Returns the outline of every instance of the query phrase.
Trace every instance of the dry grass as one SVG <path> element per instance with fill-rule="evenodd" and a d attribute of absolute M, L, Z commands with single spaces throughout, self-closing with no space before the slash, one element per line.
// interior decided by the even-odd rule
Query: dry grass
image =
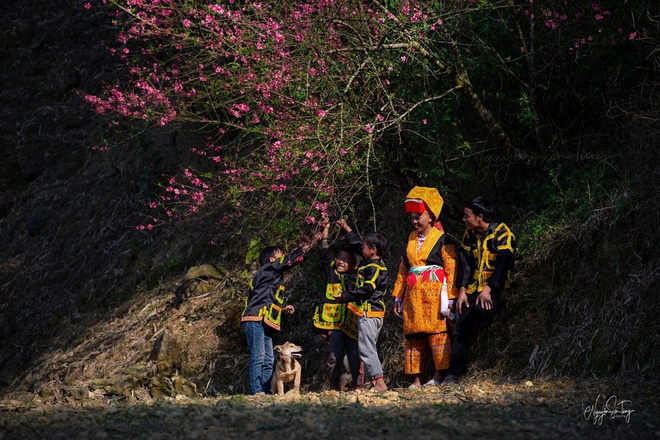
<path fill-rule="evenodd" d="M 656 226 L 660 221 L 660 169 L 658 163 L 657 137 L 660 131 L 656 128 L 632 131 L 638 136 L 628 140 L 629 146 L 617 166 L 621 176 L 619 186 L 601 206 L 595 207 L 583 223 L 571 222 L 549 232 L 541 238 L 542 245 L 534 246 L 535 252 L 526 256 L 519 281 L 510 294 L 506 314 L 510 316 L 501 322 L 493 342 L 504 352 L 489 359 L 489 365 L 500 364 L 532 377 L 564 375 L 595 377 L 622 375 L 657 375 L 660 358 L 654 348 L 660 339 L 660 328 L 653 314 L 660 306 L 657 288 L 660 259 L 654 249 L 660 236 Z"/>
<path fill-rule="evenodd" d="M 423 439 L 488 437 L 496 439 L 633 438 L 650 438 L 657 433 L 657 424 L 654 418 L 657 410 L 657 383 L 580 381 L 564 378 L 549 381 L 474 381 L 452 388 L 436 388 L 419 391 L 400 390 L 388 393 L 304 393 L 299 396 L 224 396 L 191 400 L 183 398 L 152 401 L 136 395 L 129 406 L 92 400 L 45 405 L 36 400 L 29 405 L 16 401 L 0 401 L 0 435 L 2 439 L 37 438 L 180 438 L 193 439 L 216 438 L 241 439 L 251 435 L 266 439 L 295 438 L 333 438 L 337 436 L 348 439 L 373 438 L 396 439 L 411 437 Z M 613 396 L 617 403 L 616 409 L 632 410 L 628 418 L 604 416 L 599 422 L 584 410 L 591 406 L 601 411 L 604 400 Z"/>

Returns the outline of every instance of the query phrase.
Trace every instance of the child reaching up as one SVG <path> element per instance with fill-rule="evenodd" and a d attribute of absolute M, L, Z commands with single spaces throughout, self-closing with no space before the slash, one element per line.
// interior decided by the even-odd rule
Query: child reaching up
<path fill-rule="evenodd" d="M 249 379 L 252 394 L 256 394 L 261 392 L 270 393 L 274 359 L 272 337 L 275 332 L 280 330 L 281 318 L 281 313 L 292 314 L 296 311 L 292 305 L 284 305 L 284 288 L 282 284 L 284 272 L 291 269 L 303 261 L 305 253 L 315 245 L 319 238 L 315 238 L 310 244 L 297 246 L 287 257 L 279 246 L 269 246 L 263 249 L 259 257 L 260 268 L 250 282 L 246 306 L 241 319 L 241 326 L 246 335 L 250 352 Z"/>
<path fill-rule="evenodd" d="M 387 238 L 379 232 L 373 232 L 366 235 L 362 241 L 353 231 L 343 219 L 337 222 L 338 226 L 346 232 L 345 240 L 356 250 L 361 250 L 364 260 L 357 271 L 357 281 L 354 289 L 345 290 L 335 296 L 341 301 L 349 303 L 347 309 L 353 311 L 358 317 L 358 348 L 360 359 L 364 365 L 365 375 L 371 379 L 373 388 L 377 391 L 387 391 L 387 386 L 384 381 L 382 368 L 377 349 L 378 336 L 382 328 L 385 312 L 383 297 L 387 288 L 388 278 L 387 269 L 380 257 L 387 245 Z"/>
<path fill-rule="evenodd" d="M 359 388 L 362 384 L 358 346 L 357 318 L 354 314 L 346 309 L 346 304 L 338 302 L 335 296 L 344 290 L 354 289 L 356 278 L 356 256 L 352 249 L 346 248 L 340 250 L 337 256 L 333 261 L 327 240 L 330 226 L 329 221 L 325 223 L 320 246 L 321 256 L 321 262 L 325 283 L 325 290 L 321 302 L 314 312 L 313 323 L 314 329 L 329 341 L 329 353 L 327 365 L 331 389 L 339 391 L 344 356 L 347 358 L 354 388 Z"/>

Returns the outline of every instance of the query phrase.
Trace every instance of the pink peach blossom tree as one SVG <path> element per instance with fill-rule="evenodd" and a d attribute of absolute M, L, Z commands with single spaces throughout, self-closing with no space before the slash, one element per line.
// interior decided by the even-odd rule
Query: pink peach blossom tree
<path fill-rule="evenodd" d="M 342 214 L 355 198 L 370 193 L 383 170 L 397 163 L 401 156 L 421 153 L 430 159 L 411 168 L 415 175 L 439 168 L 447 172 L 447 157 L 454 161 L 474 152 L 466 140 L 471 136 L 510 160 L 531 164 L 542 152 L 520 146 L 530 132 L 539 145 L 551 144 L 548 123 L 554 116 L 540 104 L 543 85 L 556 80 L 547 73 L 590 44 L 602 44 L 602 25 L 614 12 L 595 2 L 512 0 L 491 1 L 461 0 L 440 1 L 382 0 L 232 0 L 221 2 L 194 0 L 107 0 L 115 10 L 118 42 L 110 50 L 126 65 L 126 82 L 107 85 L 103 94 L 86 96 L 97 111 L 110 117 L 129 118 L 162 126 L 193 125 L 209 133 L 206 142 L 191 149 L 198 159 L 164 181 L 162 193 L 150 204 L 154 213 L 142 228 L 151 228 L 167 219 L 180 219 L 203 212 L 217 214 L 220 223 L 241 217 L 256 227 L 277 225 L 283 234 L 297 234 L 302 224 L 314 224 L 327 216 Z M 593 36 L 579 37 L 587 20 L 594 28 Z M 494 76 L 507 87 L 504 94 L 490 83 Z M 643 35 L 630 24 L 622 33 Z M 509 110 L 496 114 L 490 109 L 505 106 Z M 459 120 L 467 107 L 470 115 Z"/>

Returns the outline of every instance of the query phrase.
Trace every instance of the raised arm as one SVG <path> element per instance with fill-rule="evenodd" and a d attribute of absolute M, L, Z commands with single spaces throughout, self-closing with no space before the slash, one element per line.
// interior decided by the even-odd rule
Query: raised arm
<path fill-rule="evenodd" d="M 371 298 L 375 293 L 380 281 L 379 279 L 382 275 L 382 270 L 374 265 L 368 265 L 362 272 L 364 281 L 362 282 L 360 287 L 353 290 L 344 291 L 341 296 L 342 302 L 351 302 L 359 300 L 365 300 Z"/>

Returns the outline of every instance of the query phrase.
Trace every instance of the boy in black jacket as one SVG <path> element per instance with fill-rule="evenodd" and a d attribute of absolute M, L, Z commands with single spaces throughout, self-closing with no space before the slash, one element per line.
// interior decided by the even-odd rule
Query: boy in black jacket
<path fill-rule="evenodd" d="M 387 268 L 381 259 L 381 255 L 387 245 L 387 238 L 379 232 L 368 233 L 361 241 L 343 219 L 336 223 L 347 233 L 345 237 L 348 244 L 356 250 L 360 249 L 365 260 L 358 269 L 355 289 L 343 291 L 337 298 L 344 302 L 348 302 L 347 309 L 354 311 L 358 316 L 358 351 L 365 370 L 365 376 L 371 379 L 373 388 L 377 391 L 387 391 L 387 386 L 384 381 L 382 368 L 377 349 L 377 342 L 379 334 L 382 328 L 385 312 L 383 297 L 387 288 L 388 280 Z"/>
<path fill-rule="evenodd" d="M 262 250 L 259 257 L 260 268 L 251 280 L 245 309 L 242 316 L 241 323 L 242 328 L 246 335 L 250 352 L 249 379 L 252 394 L 256 394 L 261 392 L 270 393 L 274 359 L 272 337 L 275 331 L 280 331 L 281 313 L 292 314 L 296 311 L 292 305 L 284 305 L 284 288 L 282 284 L 284 272 L 294 267 L 303 261 L 305 253 L 316 244 L 317 237 L 310 244 L 299 246 L 286 257 L 279 246 L 269 246 Z"/>

